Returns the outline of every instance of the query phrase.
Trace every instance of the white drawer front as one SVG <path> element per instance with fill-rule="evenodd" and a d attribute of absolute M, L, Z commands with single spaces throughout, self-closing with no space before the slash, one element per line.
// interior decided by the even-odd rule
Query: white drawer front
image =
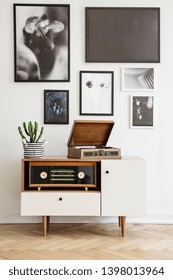
<path fill-rule="evenodd" d="M 47 215 L 54 216 L 52 215 L 73 216 L 96 216 L 100 215 L 100 193 L 82 192 L 25 192 L 21 193 L 21 215 L 36 216 L 42 215 L 41 216 Z"/>

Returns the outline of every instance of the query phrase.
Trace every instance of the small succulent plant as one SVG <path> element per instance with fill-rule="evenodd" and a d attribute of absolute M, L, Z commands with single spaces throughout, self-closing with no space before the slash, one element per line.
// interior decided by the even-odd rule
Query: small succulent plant
<path fill-rule="evenodd" d="M 22 131 L 22 127 L 19 126 L 18 129 L 19 133 L 22 138 L 23 141 L 27 143 L 34 143 L 39 141 L 43 134 L 44 130 L 44 129 L 42 126 L 39 132 L 38 125 L 38 123 L 37 122 L 31 123 L 33 122 L 29 121 L 27 126 L 26 122 L 23 122 L 23 129 Z"/>

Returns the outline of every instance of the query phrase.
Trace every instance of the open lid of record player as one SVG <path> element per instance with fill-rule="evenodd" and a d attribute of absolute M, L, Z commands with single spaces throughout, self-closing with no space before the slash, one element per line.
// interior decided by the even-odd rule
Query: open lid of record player
<path fill-rule="evenodd" d="M 114 125 L 114 121 L 107 120 L 101 121 L 103 120 L 75 120 L 73 124 L 72 128 L 67 144 L 68 147 L 83 146 L 96 146 L 94 147 L 106 146 L 106 144 L 111 133 L 112 129 Z"/>

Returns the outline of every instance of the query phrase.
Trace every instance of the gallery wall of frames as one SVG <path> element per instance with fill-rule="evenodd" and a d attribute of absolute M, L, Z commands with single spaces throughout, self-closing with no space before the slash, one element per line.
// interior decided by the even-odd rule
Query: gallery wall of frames
<path fill-rule="evenodd" d="M 131 112 L 130 123 L 130 128 L 150 128 L 154 126 L 154 97 L 152 94 L 155 89 L 155 84 L 156 76 L 154 67 L 141 67 L 142 63 L 160 63 L 160 8 L 146 7 L 85 7 L 85 63 L 88 64 L 92 62 L 99 64 L 108 63 L 140 63 L 140 67 L 122 67 L 121 84 L 121 91 L 136 92 L 130 99 L 130 108 Z M 58 87 L 54 90 L 52 89 L 44 90 L 44 124 L 69 124 L 69 89 L 61 90 L 60 82 L 70 82 L 70 37 L 70 4 L 14 4 L 14 78 L 15 82 L 35 83 L 38 82 L 58 82 Z M 83 71 L 79 69 L 80 82 L 79 89 L 80 93 L 79 98 L 79 115 L 86 116 L 114 116 L 114 71 L 101 71 L 95 70 Z"/>

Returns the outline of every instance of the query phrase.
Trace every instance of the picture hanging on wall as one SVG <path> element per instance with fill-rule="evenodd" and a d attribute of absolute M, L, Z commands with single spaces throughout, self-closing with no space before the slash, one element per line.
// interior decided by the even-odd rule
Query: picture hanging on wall
<path fill-rule="evenodd" d="M 152 62 L 156 63 L 160 62 L 160 8 L 146 7 L 122 7 L 124 8 L 116 7 L 86 7 L 86 62 L 116 62 L 120 63 L 127 62 L 134 62 L 138 63 L 145 62 Z"/>
<path fill-rule="evenodd" d="M 154 97 L 152 96 L 131 96 L 131 127 L 136 128 L 152 128 L 154 125 L 154 119 L 153 121 L 154 115 Z"/>
<path fill-rule="evenodd" d="M 44 4 L 14 4 L 14 76 L 15 82 L 66 82 L 70 81 L 70 5 Z"/>
<path fill-rule="evenodd" d="M 67 90 L 44 90 L 44 124 L 68 124 L 69 122 L 69 91 Z"/>
<path fill-rule="evenodd" d="M 114 75 L 113 71 L 80 71 L 80 115 L 113 115 L 113 83 Z"/>
<path fill-rule="evenodd" d="M 153 68 L 122 68 L 122 91 L 154 91 L 155 89 L 155 69 Z"/>

